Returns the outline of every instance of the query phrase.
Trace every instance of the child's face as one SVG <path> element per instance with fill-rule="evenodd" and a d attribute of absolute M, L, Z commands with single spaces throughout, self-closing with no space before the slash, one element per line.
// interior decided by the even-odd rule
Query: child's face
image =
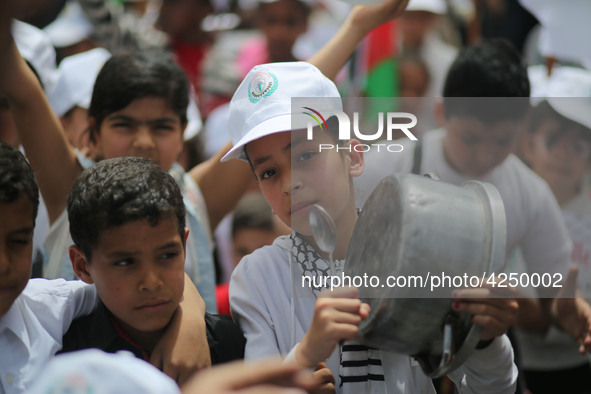
<path fill-rule="evenodd" d="M 413 10 L 409 11 L 405 11 L 399 19 L 399 27 L 403 42 L 404 49 L 409 50 L 419 48 L 423 43 L 424 38 L 428 32 L 432 29 L 437 18 L 435 14 L 425 11 L 418 11 Z"/>
<path fill-rule="evenodd" d="M 190 39 L 192 34 L 202 31 L 201 27 L 201 23 L 206 16 L 214 11 L 208 0 L 164 0 L 161 6 L 157 23 L 157 27 L 174 38 L 181 39 Z"/>
<path fill-rule="evenodd" d="M 15 300 L 25 288 L 31 274 L 32 242 L 34 228 L 33 213 L 33 204 L 28 196 L 22 195 L 19 199 L 9 203 L 0 200 L 0 247 L 0 318 L 10 309 Z"/>
<path fill-rule="evenodd" d="M 400 90 L 399 97 L 423 97 L 428 89 L 429 83 L 428 75 L 426 74 L 426 70 L 422 68 L 419 64 L 407 61 L 399 65 Z"/>
<path fill-rule="evenodd" d="M 122 326 L 133 338 L 163 330 L 171 319 L 182 297 L 184 286 L 184 262 L 185 258 L 184 241 L 177 230 L 177 218 L 170 216 L 163 216 L 156 226 L 151 226 L 147 220 L 139 220 L 126 223 L 118 227 L 108 229 L 102 232 L 92 253 L 92 262 L 87 262 L 85 257 L 75 245 L 70 248 L 70 255 L 77 275 L 87 283 L 94 283 L 101 300 Z"/>
<path fill-rule="evenodd" d="M 260 29 L 266 37 L 269 54 L 269 61 L 274 62 L 293 61 L 292 49 L 298 37 L 306 31 L 307 27 L 307 17 L 302 8 L 292 0 L 279 0 L 269 3 L 264 3 L 261 5 L 260 24 Z"/>
<path fill-rule="evenodd" d="M 502 121 L 492 124 L 486 124 L 474 118 L 452 116 L 444 120 L 444 126 L 446 130 L 446 135 L 443 143 L 443 147 L 446 160 L 454 169 L 463 175 L 478 178 L 485 175 L 504 161 L 515 148 L 520 135 L 521 121 Z"/>
<path fill-rule="evenodd" d="M 324 207 L 338 225 L 340 220 L 346 220 L 351 207 L 354 215 L 354 200 L 351 177 L 360 175 L 363 168 L 363 155 L 359 153 L 348 154 L 338 153 L 333 149 L 319 152 L 319 144 L 335 144 L 326 132 L 314 132 L 314 139 L 310 141 L 306 139 L 306 130 L 276 133 L 266 136 L 247 144 L 247 152 L 252 164 L 262 192 L 273 211 L 284 223 L 304 235 L 311 235 L 308 218 L 311 205 L 316 203 Z"/>
<path fill-rule="evenodd" d="M 591 146 L 590 132 L 580 127 L 573 127 L 566 129 L 555 119 L 549 119 L 542 123 L 536 132 L 527 136 L 529 141 L 525 150 L 527 158 L 533 170 L 545 180 L 556 194 L 567 191 L 574 194 L 581 186 L 585 173 L 590 168 Z"/>
<path fill-rule="evenodd" d="M 97 149 L 105 159 L 127 156 L 144 157 L 149 159 L 167 171 L 177 159 L 182 149 L 183 143 L 183 130 L 185 125 L 181 123 L 179 116 L 170 108 L 165 99 L 154 97 L 145 97 L 134 100 L 122 110 L 111 113 L 104 119 L 97 134 Z"/>

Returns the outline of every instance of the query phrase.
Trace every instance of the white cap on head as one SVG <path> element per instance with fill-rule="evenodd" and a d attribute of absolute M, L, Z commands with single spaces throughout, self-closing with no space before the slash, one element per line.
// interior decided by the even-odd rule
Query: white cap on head
<path fill-rule="evenodd" d="M 67 57 L 62 61 L 58 70 L 58 77 L 54 88 L 48 94 L 48 98 L 53 109 L 57 116 L 61 117 L 68 111 L 76 106 L 86 109 L 89 108 L 95 81 L 98 74 L 105 62 L 109 59 L 111 55 L 106 49 L 100 48 L 97 48 Z"/>
<path fill-rule="evenodd" d="M 58 393 L 88 393 L 105 394 L 128 393 L 164 394 L 180 394 L 180 390 L 174 381 L 156 368 L 150 364 L 133 356 L 130 352 L 121 351 L 114 354 L 101 351 L 97 349 L 87 349 L 55 356 L 44 368 L 42 373 L 35 379 L 35 383 L 27 392 L 31 394 Z"/>
<path fill-rule="evenodd" d="M 587 0 L 570 0 L 566 1 L 546 0 L 520 0 L 521 4 L 539 20 L 541 26 L 539 48 L 543 56 L 556 58 L 562 60 L 576 62 L 587 68 L 591 68 L 591 47 L 588 43 L 588 39 L 591 35 L 591 26 L 589 19 L 591 12 L 591 2 Z"/>
<path fill-rule="evenodd" d="M 16 20 L 14 20 L 12 27 L 12 32 L 14 40 L 21 55 L 34 69 L 43 85 L 43 87 L 46 92 L 51 90 L 55 82 L 56 74 L 56 59 L 55 50 L 50 41 L 49 37 L 41 30 L 29 24 Z"/>
<path fill-rule="evenodd" d="M 202 118 L 200 112 L 198 108 L 198 98 L 192 86 L 190 86 L 189 99 L 187 110 L 187 124 L 183 134 L 183 138 L 185 141 L 190 139 L 196 136 L 201 130 L 203 126 Z"/>
<path fill-rule="evenodd" d="M 446 14 L 447 10 L 447 6 L 445 0 L 410 0 L 406 8 L 407 11 L 425 11 L 430 12 L 434 14 L 442 14 L 440 15 Z"/>
<path fill-rule="evenodd" d="M 319 69 L 309 63 L 303 62 L 285 62 L 264 64 L 253 67 L 238 88 L 230 103 L 229 120 L 229 131 L 234 146 L 221 160 L 225 161 L 234 158 L 246 160 L 245 145 L 264 136 L 297 128 L 306 128 L 310 118 L 298 113 L 292 113 L 291 99 L 296 97 L 325 98 L 332 98 L 329 105 L 336 110 L 342 110 L 342 103 L 339 108 L 335 108 L 335 98 L 341 98 L 334 83 L 321 73 Z"/>
<path fill-rule="evenodd" d="M 89 38 L 93 30 L 93 26 L 85 16 L 78 1 L 68 1 L 58 16 L 54 21 L 44 28 L 44 30 L 50 38 L 52 43 L 55 47 L 66 47 L 77 43 Z"/>
<path fill-rule="evenodd" d="M 585 126 L 591 129 L 591 71 L 584 69 L 572 67 L 555 67 L 552 72 L 551 76 L 547 77 L 543 74 L 548 72 L 543 66 L 536 66 L 529 69 L 530 81 L 532 88 L 532 103 L 536 104 L 540 101 L 545 98 L 555 111 L 567 118 Z"/>

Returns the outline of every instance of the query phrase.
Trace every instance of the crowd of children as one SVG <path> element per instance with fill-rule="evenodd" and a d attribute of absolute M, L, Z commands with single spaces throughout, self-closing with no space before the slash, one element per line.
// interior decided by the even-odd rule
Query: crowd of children
<path fill-rule="evenodd" d="M 459 393 L 591 393 L 591 314 L 590 297 L 591 197 L 588 187 L 591 158 L 591 72 L 579 67 L 539 66 L 528 69 L 522 53 L 506 40 L 494 39 L 469 46 L 479 11 L 461 1 L 395 0 L 355 8 L 330 31 L 331 41 L 306 33 L 314 19 L 327 21 L 337 6 L 305 0 L 259 0 L 254 3 L 213 0 L 137 0 L 111 4 L 113 0 L 45 0 L 30 14 L 14 1 L 0 4 L 0 369 L 0 393 L 43 392 L 57 388 L 104 392 L 281 392 L 285 388 L 315 393 L 430 393 L 447 389 L 428 377 L 412 356 L 369 346 L 357 339 L 359 327 L 373 312 L 353 288 L 302 287 L 302 277 L 320 278 L 345 272 L 346 253 L 363 203 L 381 178 L 396 172 L 433 173 L 443 182 L 459 185 L 469 180 L 487 181 L 497 188 L 503 200 L 507 224 L 506 271 L 541 275 L 552 272 L 563 278 L 561 290 L 516 291 L 501 299 L 484 289 L 462 289 L 450 294 L 450 311 L 468 315 L 481 332 L 474 351 L 447 376 Z M 337 117 L 318 115 L 318 124 L 310 127 L 310 115 L 293 110 L 293 97 L 323 99 L 322 113 L 341 112 L 345 105 L 335 81 L 348 90 L 346 66 L 358 73 L 361 56 L 380 57 L 363 39 L 384 23 L 396 23 L 395 48 L 384 48 L 384 53 L 397 53 L 396 74 L 400 107 L 421 117 L 419 140 L 391 140 L 403 149 L 396 154 L 369 149 L 356 139 L 341 140 Z M 308 217 L 314 204 L 322 206 L 334 221 L 337 240 L 331 253 L 317 239 Z M 193 166 L 188 158 L 195 138 L 203 139 L 209 158 Z M 83 34 L 73 42 L 58 40 L 73 22 Z M 239 359 L 257 362 L 228 364 L 193 376 L 197 370 Z M 296 59 L 310 54 L 296 47 L 321 48 L 305 62 Z M 442 97 L 436 105 L 417 97 Z M 51 43 L 60 50 L 59 69 Z M 36 24 L 42 31 L 12 17 Z"/>

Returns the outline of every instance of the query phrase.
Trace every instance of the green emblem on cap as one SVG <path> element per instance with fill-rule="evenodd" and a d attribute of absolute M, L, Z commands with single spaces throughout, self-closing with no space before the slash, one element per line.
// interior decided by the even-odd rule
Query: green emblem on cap
<path fill-rule="evenodd" d="M 264 97 L 267 97 L 274 93 L 278 86 L 278 81 L 277 77 L 273 74 L 269 72 L 257 72 L 253 77 L 250 83 L 248 92 L 249 96 L 249 100 L 253 103 L 257 103 L 259 101 Z"/>

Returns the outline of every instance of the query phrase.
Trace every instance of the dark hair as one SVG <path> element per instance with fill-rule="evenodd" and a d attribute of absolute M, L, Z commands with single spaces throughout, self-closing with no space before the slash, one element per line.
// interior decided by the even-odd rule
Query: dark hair
<path fill-rule="evenodd" d="M 157 97 L 165 99 L 172 109 L 179 117 L 182 123 L 186 123 L 187 119 L 186 115 L 189 93 L 189 84 L 184 72 L 174 62 L 169 55 L 161 51 L 151 50 L 146 51 L 115 55 L 106 62 L 96 78 L 88 115 L 96 120 L 91 130 L 91 139 L 98 132 L 105 117 L 128 106 L 134 100 L 146 97 Z"/>
<path fill-rule="evenodd" d="M 237 231 L 244 229 L 250 229 L 252 228 L 267 231 L 272 231 L 274 228 L 274 224 L 272 210 L 264 197 L 259 193 L 251 193 L 242 198 L 237 205 L 233 213 L 232 220 L 232 236 L 234 237 Z"/>
<path fill-rule="evenodd" d="M 28 162 L 22 153 L 5 142 L 0 141 L 0 201 L 11 203 L 19 199 L 23 194 L 29 198 L 33 204 L 32 220 L 35 221 L 39 203 L 39 189 L 32 169 Z"/>
<path fill-rule="evenodd" d="M 464 116 L 475 117 L 487 123 L 491 123 L 506 120 L 519 120 L 526 114 L 529 108 L 529 101 L 525 99 L 499 99 L 483 100 L 447 99 L 452 97 L 465 98 L 509 98 L 530 97 L 530 86 L 526 66 L 517 50 L 509 41 L 502 39 L 493 39 L 480 44 L 467 47 L 462 50 L 450 67 L 445 82 L 443 92 L 443 100 L 446 117 L 457 116 Z"/>
<path fill-rule="evenodd" d="M 295 6 L 301 9 L 302 13 L 305 18 L 308 18 L 311 13 L 312 9 L 310 5 L 305 1 L 299 0 L 288 0 L 286 1 L 291 1 Z M 270 2 L 266 1 L 261 1 L 259 0 L 258 5 L 258 10 L 260 11 Z"/>
<path fill-rule="evenodd" d="M 101 161 L 82 173 L 73 186 L 68 197 L 67 208 L 71 235 L 74 242 L 90 261 L 91 252 L 96 246 L 101 232 L 107 229 L 120 226 L 131 221 L 146 219 L 151 226 L 156 226 L 163 215 L 173 215 L 177 217 L 179 233 L 184 240 L 185 217 L 185 207 L 180 189 L 174 179 L 161 168 L 146 158 L 132 157 L 121 157 Z"/>

